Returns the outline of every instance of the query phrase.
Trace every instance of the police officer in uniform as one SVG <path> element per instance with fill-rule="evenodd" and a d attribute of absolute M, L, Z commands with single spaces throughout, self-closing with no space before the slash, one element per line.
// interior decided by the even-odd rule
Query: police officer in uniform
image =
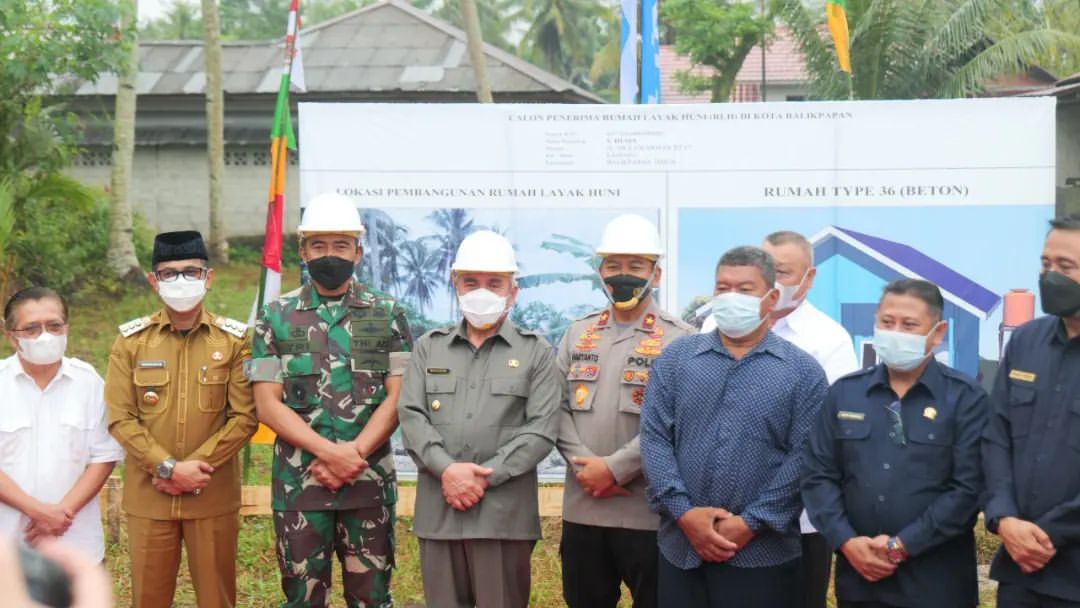
<path fill-rule="evenodd" d="M 161 233 L 155 238 L 149 282 L 164 302 L 164 310 L 123 324 L 111 350 L 104 388 L 110 432 L 127 451 L 123 503 L 127 517 L 134 607 L 143 608 L 171 607 L 183 542 L 199 607 L 205 608 L 235 606 L 235 576 L 240 500 L 240 461 L 236 456 L 257 428 L 251 389 L 242 368 L 249 355 L 245 324 L 207 312 L 201 303 L 213 279 L 203 238 L 197 231 Z"/>
<path fill-rule="evenodd" d="M 989 412 L 989 398 L 975 380 L 934 360 L 933 349 L 948 335 L 947 322 L 942 317 L 944 302 L 939 288 L 924 280 L 901 279 L 887 285 L 876 312 L 873 344 L 881 364 L 844 377 L 831 386 L 803 458 L 803 499 L 811 520 L 834 550 L 839 550 L 835 585 L 839 608 L 974 608 L 978 603 L 974 525 L 983 486 L 979 445 Z"/>
<path fill-rule="evenodd" d="M 1023 325 L 1013 333 L 999 366 L 992 393 L 993 411 L 983 443 L 983 455 L 989 498 L 984 510 L 987 528 L 1002 538 L 1002 544 L 991 565 L 990 576 L 999 582 L 997 604 L 1001 608 L 1080 608 L 1080 213 L 1052 220 L 1041 257 L 1040 301 L 1046 315 Z"/>
<path fill-rule="evenodd" d="M 478 231 L 463 240 L 454 260 L 452 279 L 465 320 L 458 325 L 429 332 L 419 339 L 404 381 L 399 409 L 404 443 L 419 468 L 414 531 L 419 540 L 425 600 L 428 608 L 524 608 L 529 601 L 531 552 L 540 534 L 536 467 L 551 451 L 557 435 L 559 391 L 552 348 L 541 336 L 515 326 L 507 317 L 517 292 L 514 276 L 518 270 L 512 245 L 502 236 L 491 231 Z"/>
<path fill-rule="evenodd" d="M 391 607 L 390 582 L 394 559 L 393 547 L 394 507 L 396 500 L 395 473 L 389 439 L 397 424 L 396 403 L 411 340 L 404 314 L 392 299 L 357 282 L 352 276 L 363 255 L 360 240 L 365 231 L 353 200 L 330 192 L 308 202 L 300 226 L 300 256 L 307 263 L 312 282 L 267 305 L 256 325 L 249 376 L 253 383 L 259 419 L 277 433 L 272 472 L 272 510 L 286 607 L 327 606 L 330 594 L 332 556 L 336 553 L 343 570 L 345 602 L 350 607 Z"/>
<path fill-rule="evenodd" d="M 671 340 L 692 332 L 689 325 L 659 308 L 651 294 L 661 278 L 659 259 L 663 253 L 657 228 L 642 216 L 627 214 L 613 219 L 605 228 L 597 253 L 600 258 L 599 273 L 611 306 L 588 315 L 572 324 L 564 335 L 558 351 L 557 362 L 563 386 L 558 447 L 569 463 L 564 491 L 561 555 L 564 598 L 570 608 L 601 608 L 617 606 L 622 582 L 628 586 L 636 608 L 654 607 L 657 602 L 657 515 L 650 511 L 645 495 L 646 481 L 642 475 L 639 436 L 640 415 L 651 362 Z"/>

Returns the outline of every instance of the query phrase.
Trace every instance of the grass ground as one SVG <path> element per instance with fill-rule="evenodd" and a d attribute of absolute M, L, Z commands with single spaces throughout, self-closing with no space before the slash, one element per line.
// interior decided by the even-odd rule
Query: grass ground
<path fill-rule="evenodd" d="M 70 313 L 71 327 L 68 354 L 90 362 L 104 375 L 110 346 L 115 338 L 117 325 L 134 318 L 151 313 L 161 305 L 148 286 L 144 291 L 116 296 L 105 294 L 84 294 L 74 300 Z M 279 605 L 281 596 L 273 542 L 273 528 L 269 517 L 246 517 L 241 528 L 238 573 L 238 604 L 243 607 L 258 608 Z M 248 320 L 259 276 L 259 267 L 253 263 L 240 263 L 218 268 L 206 303 L 209 310 L 244 321 Z M 530 605 L 544 608 L 562 606 L 558 541 L 561 523 L 559 519 L 547 519 L 543 521 L 544 540 L 539 543 L 533 555 L 533 585 Z M 422 604 L 422 587 L 420 578 L 417 542 L 410 532 L 411 520 L 403 518 L 397 524 L 398 549 L 397 556 L 398 568 L 394 576 L 393 593 L 399 607 Z M 128 553 L 122 525 L 121 540 L 108 548 L 107 562 L 113 577 L 119 606 L 130 606 L 130 582 Z M 268 485 L 270 450 L 266 445 L 252 448 L 248 484 Z M 182 566 L 175 601 L 176 607 L 194 607 L 195 603 L 188 574 Z M 983 533 L 979 526 L 979 563 L 985 564 L 996 547 L 996 539 Z M 297 284 L 297 270 L 286 268 L 282 289 L 287 290 Z M 0 347 L 0 354 L 6 356 L 10 351 L 5 341 Z M 631 606 L 626 592 L 620 606 Z M 335 606 L 344 605 L 338 597 L 333 601 Z M 983 606 L 992 606 L 986 597 Z"/>

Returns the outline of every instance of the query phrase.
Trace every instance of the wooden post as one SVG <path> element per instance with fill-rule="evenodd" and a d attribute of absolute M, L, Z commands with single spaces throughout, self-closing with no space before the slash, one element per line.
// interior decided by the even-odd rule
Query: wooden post
<path fill-rule="evenodd" d="M 122 487 L 122 483 L 120 478 L 116 476 L 110 476 L 106 481 L 102 490 L 102 495 L 106 520 L 106 529 L 107 543 L 112 544 L 119 543 L 120 537 L 121 503 Z"/>

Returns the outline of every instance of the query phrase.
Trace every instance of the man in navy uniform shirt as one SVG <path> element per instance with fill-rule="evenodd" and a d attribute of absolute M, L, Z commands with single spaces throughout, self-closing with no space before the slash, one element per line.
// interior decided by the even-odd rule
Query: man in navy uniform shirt
<path fill-rule="evenodd" d="M 1004 541 L 991 566 L 991 577 L 999 581 L 998 606 L 1005 608 L 1047 608 L 1080 607 L 1080 213 L 1053 221 L 1041 255 L 1040 298 L 1045 316 L 1023 325 L 1012 336 L 1001 361 L 993 390 L 993 410 L 983 444 L 983 458 L 989 493 L 985 514 L 987 527 Z"/>
<path fill-rule="evenodd" d="M 989 398 L 976 381 L 934 360 L 933 350 L 948 334 L 940 289 L 925 280 L 901 279 L 886 286 L 875 316 L 874 347 L 881 364 L 842 378 L 831 386 L 803 460 L 803 499 L 812 523 L 819 529 L 833 549 L 839 549 L 835 588 L 840 608 L 966 608 L 978 605 L 974 526 L 982 484 L 979 448 L 989 410 Z"/>

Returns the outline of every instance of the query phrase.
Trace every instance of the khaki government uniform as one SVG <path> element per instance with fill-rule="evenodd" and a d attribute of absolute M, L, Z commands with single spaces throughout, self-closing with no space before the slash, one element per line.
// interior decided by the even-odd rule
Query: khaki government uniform
<path fill-rule="evenodd" d="M 522 607 L 527 604 L 530 584 L 529 559 L 535 541 L 540 538 L 536 465 L 551 453 L 557 431 L 559 391 L 552 348 L 542 337 L 504 320 L 495 334 L 477 349 L 469 342 L 465 323 L 427 333 L 418 341 L 402 385 L 399 410 L 404 445 L 419 467 L 414 532 L 420 538 L 421 566 L 426 600 L 429 607 Z M 493 469 L 483 498 L 473 507 L 460 513 L 448 505 L 442 493 L 441 474 L 454 462 L 469 462 Z"/>
<path fill-rule="evenodd" d="M 235 606 L 235 575 L 239 519 L 241 466 L 237 454 L 257 428 L 252 391 L 242 368 L 249 355 L 245 324 L 202 311 L 192 329 L 185 334 L 173 328 L 164 309 L 152 315 L 123 324 L 110 353 L 105 389 L 110 432 L 126 450 L 126 470 L 122 505 L 128 517 L 134 607 L 171 607 L 183 540 L 188 553 L 188 562 L 199 608 Z M 188 494 L 174 497 L 155 489 L 152 484 L 158 465 L 167 459 L 204 461 L 215 468 L 210 482 L 198 495 Z"/>

